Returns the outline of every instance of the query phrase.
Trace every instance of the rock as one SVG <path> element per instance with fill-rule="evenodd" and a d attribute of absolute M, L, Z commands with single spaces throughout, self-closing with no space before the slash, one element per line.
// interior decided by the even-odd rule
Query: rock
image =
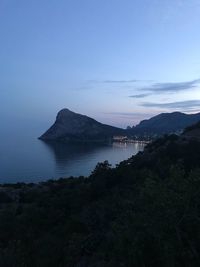
<path fill-rule="evenodd" d="M 122 129 L 103 124 L 87 116 L 79 114 L 73 112 L 68 109 L 62 109 L 57 115 L 55 123 L 42 135 L 39 139 L 47 141 L 66 141 L 64 142 L 72 141 L 91 142 L 89 141 L 101 142 L 107 141 L 113 137 L 113 135 L 126 135 L 126 131 Z"/>

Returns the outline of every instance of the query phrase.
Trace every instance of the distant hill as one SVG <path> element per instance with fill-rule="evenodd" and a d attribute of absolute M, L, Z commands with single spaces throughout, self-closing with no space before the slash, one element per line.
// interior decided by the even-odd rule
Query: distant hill
<path fill-rule="evenodd" d="M 200 121 L 200 113 L 192 114 L 186 114 L 179 112 L 174 112 L 172 113 L 162 113 L 147 120 L 145 120 L 141 121 L 138 125 L 129 130 L 128 131 L 133 134 L 142 134 L 140 135 L 146 134 L 150 135 L 155 134 L 159 135 L 171 133 L 180 131 L 187 127 Z"/>
<path fill-rule="evenodd" d="M 79 142 L 107 142 L 115 135 L 133 136 L 136 135 L 140 136 L 141 138 L 146 135 L 151 137 L 154 135 L 159 136 L 165 134 L 180 132 L 187 127 L 192 125 L 200 121 L 200 113 L 194 114 L 186 114 L 179 112 L 167 113 L 163 113 L 146 120 L 141 121 L 139 124 L 134 127 L 126 129 L 127 130 L 103 124 L 89 117 L 84 115 L 78 114 L 67 109 L 62 109 L 58 114 L 55 122 L 39 139 L 47 141 L 62 141 L 66 142 L 70 141 Z"/>
<path fill-rule="evenodd" d="M 106 142 L 114 136 L 112 135 L 126 135 L 126 130 L 111 126 L 103 124 L 87 116 L 79 114 L 73 112 L 68 109 L 62 109 L 58 114 L 55 122 L 39 139 L 48 141 L 52 140 L 67 141 L 84 141 Z"/>

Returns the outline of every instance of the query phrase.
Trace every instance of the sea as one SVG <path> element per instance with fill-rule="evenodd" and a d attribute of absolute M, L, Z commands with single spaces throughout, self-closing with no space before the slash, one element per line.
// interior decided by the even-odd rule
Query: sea
<path fill-rule="evenodd" d="M 139 143 L 120 143 L 116 142 L 109 145 L 85 144 L 81 144 L 47 143 L 38 139 L 37 131 L 33 131 L 30 127 L 30 131 L 22 129 L 22 134 L 19 131 L 8 134 L 0 134 L 0 183 L 13 183 L 24 182 L 28 183 L 45 181 L 51 179 L 66 178 L 72 176 L 76 177 L 83 176 L 87 176 L 91 174 L 98 162 L 102 162 L 106 160 L 114 167 L 122 161 L 127 159 L 136 154 L 144 149 L 144 145 Z"/>

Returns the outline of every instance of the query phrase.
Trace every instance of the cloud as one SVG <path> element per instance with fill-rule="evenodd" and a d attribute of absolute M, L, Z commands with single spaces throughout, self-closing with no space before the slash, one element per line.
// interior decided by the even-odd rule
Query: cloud
<path fill-rule="evenodd" d="M 136 83 L 141 81 L 139 80 L 134 79 L 132 80 L 105 80 L 101 82 L 106 83 L 121 83 L 119 84 L 124 83 Z"/>
<path fill-rule="evenodd" d="M 104 114 L 114 115 L 119 116 L 117 115 L 128 116 L 132 116 L 130 117 L 134 116 L 143 115 L 148 115 L 143 113 L 137 112 L 107 112 Z"/>
<path fill-rule="evenodd" d="M 87 82 L 92 83 L 98 83 L 113 84 L 127 84 L 134 83 L 149 82 L 155 82 L 152 80 L 143 80 L 137 79 L 121 80 L 111 80 L 107 79 L 109 80 L 87 80 Z"/>
<path fill-rule="evenodd" d="M 149 118 L 155 115 L 155 112 L 152 113 L 152 112 L 145 113 L 141 112 L 109 112 L 105 113 L 105 114 L 118 117 L 125 118 L 140 119 L 140 120 L 145 118 Z"/>
<path fill-rule="evenodd" d="M 154 108 L 158 108 L 179 109 L 185 109 L 192 110 L 194 108 L 200 108 L 200 100 L 190 100 L 186 101 L 171 102 L 167 103 L 157 103 L 147 102 L 141 103 L 141 106 L 145 107 Z"/>
<path fill-rule="evenodd" d="M 148 96 L 152 94 L 150 93 L 146 93 L 142 94 L 132 95 L 128 96 L 131 98 L 143 98 Z"/>
<path fill-rule="evenodd" d="M 157 93 L 176 92 L 190 89 L 195 88 L 197 87 L 200 82 L 200 79 L 198 79 L 194 80 L 185 82 L 179 82 L 161 83 L 155 83 L 149 87 L 143 88 L 143 90 L 148 91 L 155 93 Z"/>

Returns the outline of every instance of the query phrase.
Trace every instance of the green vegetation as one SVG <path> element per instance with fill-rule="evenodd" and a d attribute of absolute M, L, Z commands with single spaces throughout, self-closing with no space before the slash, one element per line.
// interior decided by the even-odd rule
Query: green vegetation
<path fill-rule="evenodd" d="M 119 266 L 130 267 L 152 267 L 156 266 L 173 267 L 181 267 L 200 266 L 200 142 L 193 140 L 187 140 L 173 135 L 164 137 L 148 145 L 145 151 L 119 164 L 116 168 L 112 169 L 108 162 L 99 163 L 89 178 L 82 177 L 47 181 L 39 185 L 29 184 L 5 185 L 1 187 L 0 200 L 0 266 L 7 267 L 91 267 L 115 267 Z"/>
<path fill-rule="evenodd" d="M 197 123 L 187 127 L 186 128 L 184 132 L 185 133 L 189 132 L 190 131 L 200 129 L 200 121 L 198 122 Z"/>

